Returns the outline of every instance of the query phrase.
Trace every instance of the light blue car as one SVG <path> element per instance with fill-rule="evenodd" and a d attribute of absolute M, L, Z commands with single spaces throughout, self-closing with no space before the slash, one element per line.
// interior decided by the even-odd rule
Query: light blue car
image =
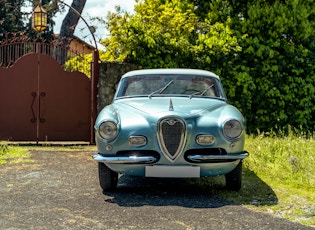
<path fill-rule="evenodd" d="M 208 71 L 191 69 L 148 69 L 129 72 L 122 76 L 112 103 L 101 110 L 95 124 L 95 136 L 98 153 L 92 156 L 98 163 L 100 187 L 105 191 L 117 189 L 118 174 L 126 174 L 134 176 L 147 177 L 193 178 L 225 175 L 227 189 L 236 190 L 241 189 L 242 175 L 242 160 L 248 156 L 248 152 L 244 151 L 245 134 L 244 119 L 238 109 L 228 103 L 219 77 L 213 73 Z"/>

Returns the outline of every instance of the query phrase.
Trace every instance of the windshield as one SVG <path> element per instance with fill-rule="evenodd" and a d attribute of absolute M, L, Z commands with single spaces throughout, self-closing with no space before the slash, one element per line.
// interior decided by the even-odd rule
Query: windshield
<path fill-rule="evenodd" d="M 216 78 L 207 76 L 195 75 L 138 75 L 136 76 L 126 77 L 121 80 L 118 90 L 115 97 L 125 97 L 146 96 L 150 98 L 157 96 L 186 96 L 191 98 L 194 97 L 212 97 L 226 99 L 220 80 Z"/>

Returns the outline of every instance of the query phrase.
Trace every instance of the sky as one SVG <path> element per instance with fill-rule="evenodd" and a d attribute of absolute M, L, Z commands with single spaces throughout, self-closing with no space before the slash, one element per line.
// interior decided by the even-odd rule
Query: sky
<path fill-rule="evenodd" d="M 121 9 L 126 11 L 132 13 L 134 8 L 135 0 L 86 0 L 85 6 L 81 15 L 87 22 L 89 26 L 94 26 L 98 27 L 94 35 L 97 42 L 108 35 L 108 33 L 105 28 L 105 27 L 90 20 L 91 17 L 101 17 L 105 19 L 105 17 L 109 11 L 115 12 L 115 6 L 120 5 Z M 94 46 L 93 38 L 87 27 L 85 23 L 80 19 L 78 24 L 75 30 L 75 35 L 86 42 Z M 62 22 L 69 9 L 66 5 L 64 14 L 57 13 L 54 19 L 56 24 L 54 27 L 54 33 L 59 34 Z M 62 0 L 69 5 L 71 6 L 72 0 Z"/>

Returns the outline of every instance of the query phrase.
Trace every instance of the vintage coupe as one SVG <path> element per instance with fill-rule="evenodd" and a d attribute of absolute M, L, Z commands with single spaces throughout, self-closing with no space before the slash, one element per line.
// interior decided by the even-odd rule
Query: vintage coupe
<path fill-rule="evenodd" d="M 244 149 L 245 136 L 244 119 L 238 109 L 228 103 L 219 77 L 213 73 L 208 71 L 191 69 L 148 69 L 129 72 L 122 76 L 112 103 L 101 110 L 95 124 L 95 136 L 98 153 L 93 156 L 94 160 L 98 161 L 99 179 L 103 191 L 116 189 L 119 174 L 126 174 L 136 176 L 149 177 L 193 178 L 225 175 L 227 189 L 236 190 L 241 189 L 242 173 L 242 160 L 249 155 Z"/>

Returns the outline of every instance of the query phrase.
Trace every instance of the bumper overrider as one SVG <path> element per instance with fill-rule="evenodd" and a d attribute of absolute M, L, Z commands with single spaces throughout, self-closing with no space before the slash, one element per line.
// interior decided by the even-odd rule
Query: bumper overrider
<path fill-rule="evenodd" d="M 97 153 L 92 156 L 94 160 L 105 163 L 116 164 L 149 164 L 156 163 L 159 159 L 154 156 L 112 156 L 114 157 L 104 156 L 99 153 Z M 190 162 L 197 163 L 202 163 L 217 162 L 215 161 L 221 162 L 228 161 L 241 160 L 246 158 L 249 154 L 249 153 L 245 151 L 239 154 L 227 155 L 203 155 L 197 154 L 193 155 L 187 155 L 186 157 Z"/>

